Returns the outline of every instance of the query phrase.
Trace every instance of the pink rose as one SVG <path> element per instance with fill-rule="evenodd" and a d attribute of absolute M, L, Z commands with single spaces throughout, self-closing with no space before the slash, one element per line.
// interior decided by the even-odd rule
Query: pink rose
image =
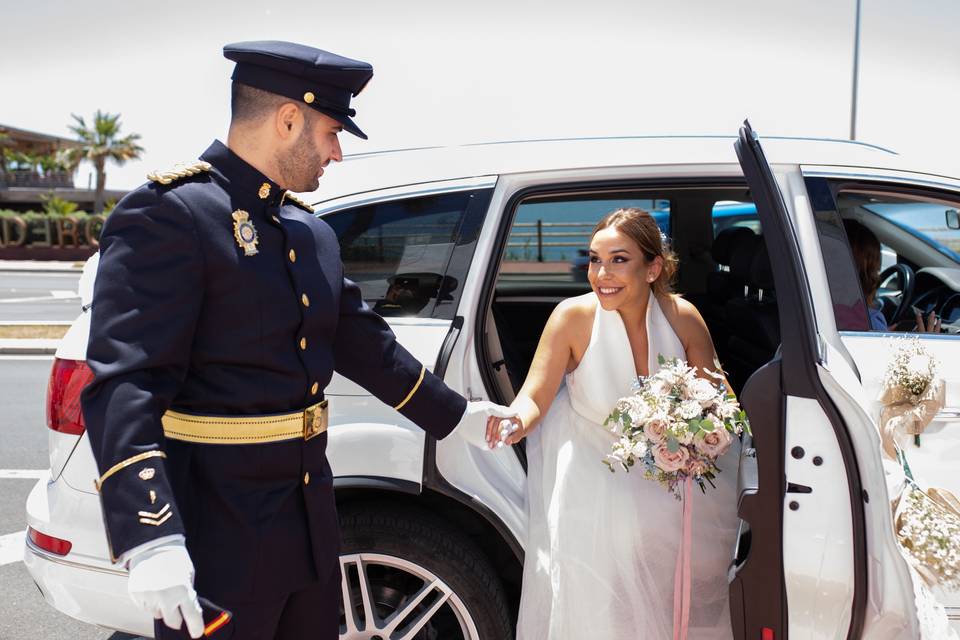
<path fill-rule="evenodd" d="M 659 418 L 651 418 L 644 424 L 643 429 L 644 435 L 653 445 L 665 444 L 668 427 L 667 421 Z"/>
<path fill-rule="evenodd" d="M 715 459 L 724 454 L 730 446 L 733 439 L 731 434 L 721 424 L 715 424 L 714 430 L 705 434 L 703 438 L 699 438 L 695 439 L 694 444 L 695 448 L 702 454 Z"/>
<path fill-rule="evenodd" d="M 685 468 L 690 457 L 689 451 L 681 445 L 676 452 L 670 452 L 666 444 L 658 444 L 653 449 L 653 456 L 655 465 L 663 471 L 669 473 L 677 472 Z"/>

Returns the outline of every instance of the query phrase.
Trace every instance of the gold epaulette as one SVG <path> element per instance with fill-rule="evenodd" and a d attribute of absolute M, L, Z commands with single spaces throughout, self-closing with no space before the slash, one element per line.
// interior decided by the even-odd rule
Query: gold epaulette
<path fill-rule="evenodd" d="M 296 196 L 292 192 L 287 191 L 284 196 L 284 201 L 289 201 L 310 213 L 314 213 L 314 209 L 308 204 Z"/>
<path fill-rule="evenodd" d="M 178 164 L 173 169 L 166 171 L 155 171 L 147 174 L 147 179 L 163 185 L 168 185 L 177 180 L 181 179 L 209 171 L 212 165 L 204 161 L 197 161 L 190 164 Z"/>

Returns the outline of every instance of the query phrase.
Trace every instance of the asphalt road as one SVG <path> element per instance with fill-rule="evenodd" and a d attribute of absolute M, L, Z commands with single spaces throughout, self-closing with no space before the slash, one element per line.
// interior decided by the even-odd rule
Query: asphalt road
<path fill-rule="evenodd" d="M 0 322 L 9 321 L 73 321 L 80 312 L 80 300 L 77 292 L 80 273 L 44 273 L 13 271 L 4 271 L 0 267 Z"/>
<path fill-rule="evenodd" d="M 41 470 L 48 468 L 47 431 L 45 424 L 45 395 L 52 359 L 47 357 L 17 358 L 0 355 L 0 538 L 25 530 L 25 500 L 36 479 L 8 479 L 10 470 Z M 120 640 L 131 636 L 111 632 L 76 621 L 58 612 L 47 604 L 34 584 L 21 561 L 6 562 L 7 557 L 0 555 L 0 640 L 43 640 L 68 638 L 72 640 Z"/>

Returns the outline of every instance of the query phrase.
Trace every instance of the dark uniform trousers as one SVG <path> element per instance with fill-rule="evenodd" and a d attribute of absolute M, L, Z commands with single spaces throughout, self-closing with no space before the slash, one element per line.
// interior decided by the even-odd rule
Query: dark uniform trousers
<path fill-rule="evenodd" d="M 87 430 L 101 474 L 98 485 L 111 554 L 115 559 L 138 546 L 182 534 L 196 569 L 195 587 L 199 595 L 234 612 L 233 638 L 336 638 L 339 596 L 339 538 L 330 467 L 325 456 L 327 434 L 262 443 L 254 439 L 234 444 L 188 441 L 163 426 L 162 416 L 170 410 L 194 416 L 226 416 L 221 437 L 229 439 L 229 417 L 274 415 L 300 411 L 324 399 L 323 391 L 335 371 L 357 383 L 438 438 L 450 432 L 462 416 L 467 402 L 444 385 L 397 343 L 387 324 L 364 304 L 358 287 L 344 277 L 336 236 L 326 223 L 218 141 L 194 165 L 163 175 L 127 195 L 108 218 L 101 237 L 101 258 L 94 291 L 88 361 L 96 377 L 81 398 Z"/>

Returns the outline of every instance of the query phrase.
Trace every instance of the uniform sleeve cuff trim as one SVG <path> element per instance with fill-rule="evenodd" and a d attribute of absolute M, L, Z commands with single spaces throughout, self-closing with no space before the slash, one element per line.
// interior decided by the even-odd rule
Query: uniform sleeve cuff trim
<path fill-rule="evenodd" d="M 394 407 L 394 409 L 399 411 L 401 409 L 407 404 L 414 395 L 419 388 L 424 379 L 425 373 L 425 366 L 422 365 L 418 380 L 413 387 L 404 400 Z"/>
<path fill-rule="evenodd" d="M 156 450 L 138 454 L 114 465 L 103 474 L 95 483 L 96 489 L 99 491 L 106 479 L 125 468 L 140 461 L 154 457 L 167 458 L 165 452 Z"/>

